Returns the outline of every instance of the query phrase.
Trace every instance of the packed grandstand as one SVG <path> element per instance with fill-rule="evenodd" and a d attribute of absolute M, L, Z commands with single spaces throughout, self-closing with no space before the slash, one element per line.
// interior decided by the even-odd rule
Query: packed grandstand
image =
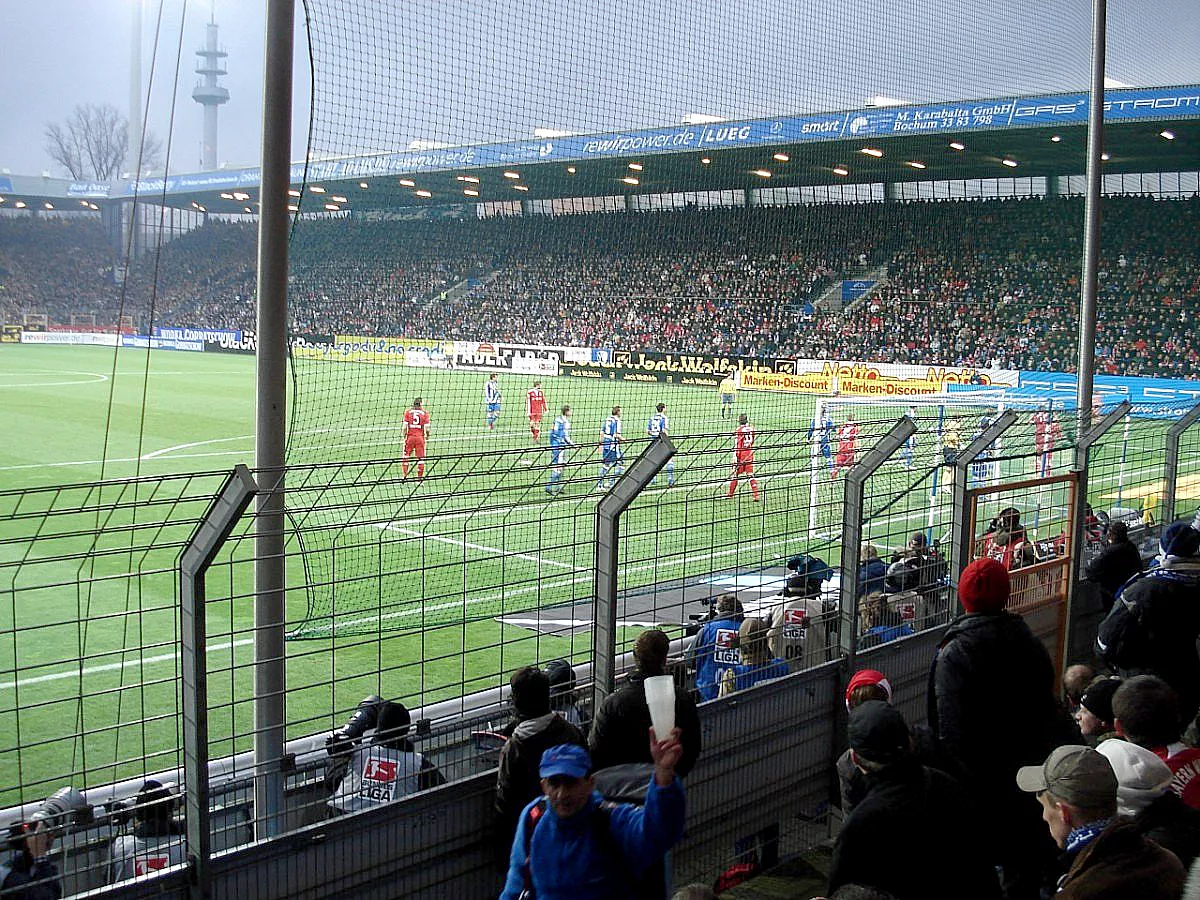
<path fill-rule="evenodd" d="M 1083 201 L 1078 198 L 1029 198 L 980 201 L 835 204 L 406 221 L 305 220 L 294 232 L 291 257 L 291 313 L 293 330 L 575 346 L 603 346 L 755 357 L 835 358 L 1070 372 L 1075 366 Z M 16 325 L 42 315 L 50 325 L 68 325 L 85 315 L 98 326 L 115 326 L 124 315 L 139 332 L 159 323 L 198 328 L 254 328 L 256 225 L 211 221 L 142 256 L 119 285 L 107 236 L 98 218 L 0 217 L 0 320 Z M 1098 371 L 1113 374 L 1185 377 L 1197 370 L 1196 310 L 1200 300 L 1200 199 L 1166 200 L 1116 195 L 1105 201 L 1099 280 Z M 873 291 L 845 308 L 820 302 L 841 280 L 869 277 L 878 281 Z"/>

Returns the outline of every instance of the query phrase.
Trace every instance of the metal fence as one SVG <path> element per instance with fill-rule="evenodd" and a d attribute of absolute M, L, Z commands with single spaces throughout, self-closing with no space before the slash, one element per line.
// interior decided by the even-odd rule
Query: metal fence
<path fill-rule="evenodd" d="M 113 879 L 109 844 L 130 829 L 125 802 L 152 776 L 183 798 L 175 853 L 110 890 L 128 896 L 189 889 L 221 895 L 322 896 L 335 886 L 378 895 L 487 896 L 496 890 L 488 830 L 496 746 L 487 736 L 507 721 L 506 678 L 518 667 L 563 658 L 575 665 L 578 702 L 606 693 L 629 665 L 630 641 L 647 625 L 668 628 L 681 655 L 691 626 L 720 592 L 735 591 L 752 617 L 773 613 L 792 558 L 817 555 L 830 566 L 815 654 L 796 661 L 790 677 L 701 705 L 706 751 L 689 779 L 689 829 L 672 860 L 680 880 L 707 880 L 746 853 L 747 839 L 775 832 L 786 851 L 826 834 L 843 714 L 841 688 L 853 667 L 871 665 L 890 674 L 900 707 L 915 721 L 924 716 L 924 676 L 943 627 L 957 614 L 952 589 L 962 564 L 984 551 L 986 527 L 1007 507 L 1016 507 L 1037 559 L 1017 572 L 1019 604 L 1062 661 L 1089 653 L 1064 627 L 1085 612 L 1067 587 L 1089 547 L 1086 507 L 1133 521 L 1150 540 L 1163 517 L 1192 515 L 1200 466 L 1196 410 L 1168 421 L 1134 418 L 1118 407 L 1080 438 L 1065 436 L 1048 461 L 1036 441 L 1036 412 L 1005 412 L 948 455 L 933 437 L 933 418 L 864 417 L 851 467 L 832 478 L 825 509 L 812 515 L 813 440 L 803 428 L 757 434 L 752 472 L 734 473 L 730 436 L 678 437 L 629 447 L 627 471 L 603 473 L 594 451 L 578 450 L 552 484 L 545 463 L 518 451 L 443 457 L 419 478 L 397 461 L 294 467 L 286 477 L 288 601 L 284 691 L 255 695 L 255 668 L 280 661 L 255 657 L 253 494 L 278 481 L 268 472 L 212 473 L 0 494 L 0 587 L 5 605 L 3 714 L 11 739 L 0 752 L 8 822 L 28 817 L 60 786 L 83 790 L 88 807 L 63 820 L 56 855 L 67 893 L 102 887 Z M 401 699 L 412 709 L 414 747 L 436 764 L 448 784 L 369 811 L 334 817 L 329 803 L 327 735 L 344 724 L 368 694 Z M 930 567 L 902 602 L 876 590 L 865 564 L 877 556 L 886 564 L 922 546 Z M 282 758 L 255 759 L 254 737 L 273 720 L 285 724 L 287 741 Z M 257 810 L 263 784 L 273 784 L 285 802 L 276 820 Z M 912 439 L 938 451 L 911 458 Z"/>

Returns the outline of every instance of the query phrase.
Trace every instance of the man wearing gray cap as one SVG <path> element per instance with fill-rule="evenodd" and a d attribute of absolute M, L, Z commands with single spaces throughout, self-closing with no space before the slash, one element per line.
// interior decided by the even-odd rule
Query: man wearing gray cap
<path fill-rule="evenodd" d="M 1056 747 L 1042 765 L 1020 767 L 1015 780 L 1021 790 L 1036 794 L 1042 807 L 1042 817 L 1053 839 L 1062 850 L 1066 873 L 1058 880 L 1056 897 L 1065 900 L 1173 900 L 1181 895 L 1185 872 L 1176 856 L 1143 837 L 1134 823 L 1117 817 L 1118 780 L 1108 760 L 1095 749 L 1074 745 Z"/>

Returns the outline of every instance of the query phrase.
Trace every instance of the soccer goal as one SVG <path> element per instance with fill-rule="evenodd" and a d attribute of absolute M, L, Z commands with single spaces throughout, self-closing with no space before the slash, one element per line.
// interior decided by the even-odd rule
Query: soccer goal
<path fill-rule="evenodd" d="M 976 390 L 971 392 L 921 395 L 901 398 L 873 398 L 838 396 L 819 396 L 807 435 L 809 440 L 809 520 L 811 532 L 833 535 L 842 518 L 842 476 L 891 424 L 908 415 L 919 429 L 879 473 L 894 480 L 897 493 L 909 486 L 928 494 L 928 513 L 924 526 L 932 533 L 938 523 L 938 506 L 949 502 L 950 484 L 943 468 L 1006 408 L 1006 397 L 1003 391 Z M 998 440 L 980 456 L 969 472 L 972 485 L 993 485 L 1001 476 L 1002 441 Z"/>

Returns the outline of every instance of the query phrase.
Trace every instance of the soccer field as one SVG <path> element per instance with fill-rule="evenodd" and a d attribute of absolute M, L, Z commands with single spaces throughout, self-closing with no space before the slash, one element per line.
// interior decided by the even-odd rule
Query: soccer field
<path fill-rule="evenodd" d="M 815 409 L 811 396 L 739 392 L 735 411 L 748 413 L 760 433 L 756 466 L 764 502 L 754 503 L 745 485 L 732 501 L 724 499 L 734 422 L 720 418 L 715 390 L 672 385 L 545 378 L 550 413 L 569 402 L 577 444 L 562 497 L 548 497 L 546 433 L 533 445 L 523 410 L 530 376 L 501 376 L 505 404 L 494 432 L 483 424 L 482 374 L 310 361 L 300 367 L 299 408 L 288 460 L 304 465 L 288 477 L 295 534 L 289 542 L 288 736 L 326 732 L 368 693 L 400 698 L 413 707 L 498 685 L 520 664 L 590 657 L 594 505 L 600 497 L 596 445 L 600 423 L 616 404 L 623 406 L 625 437 L 641 439 L 656 402 L 666 402 L 678 455 L 675 487 L 661 481 L 641 496 L 623 519 L 621 588 L 634 630 L 654 622 L 677 634 L 699 597 L 735 586 L 750 591 L 774 589 L 782 562 L 799 551 L 839 562 L 841 480 L 818 478 L 821 522 L 809 522 L 812 493 L 804 433 Z M 1 804 L 38 799 L 69 780 L 85 787 L 178 765 L 177 555 L 193 527 L 190 517 L 233 465 L 253 459 L 254 359 L 246 356 L 121 350 L 82 348 L 2 346 L 0 354 L 6 440 L 0 451 L 0 633 L 0 724 L 12 737 L 0 753 Z M 209 578 L 209 659 L 212 756 L 248 749 L 252 730 L 252 544 L 241 530 Z M 934 438 L 922 436 L 914 469 L 888 468 L 870 483 L 867 536 L 883 548 L 900 545 L 914 528 L 948 528 L 948 498 L 940 492 L 930 504 Z M 61 514 L 45 529 L 46 510 L 95 507 L 87 488 L 21 497 L 15 489 L 197 472 L 218 474 L 163 482 L 143 497 L 127 492 L 114 515 Z M 402 413 L 416 395 L 422 395 L 433 419 L 427 479 L 402 478 L 398 465 Z M 1103 446 L 1108 465 L 1093 486 L 1122 480 L 1125 496 L 1156 490 L 1153 459 L 1117 475 L 1114 448 Z M 890 406 L 864 425 L 859 448 L 869 447 L 899 413 Z M 312 398 L 334 383 L 342 415 L 326 416 Z M 1005 475 L 1026 475 L 1018 459 L 1002 463 Z M 1046 506 L 1046 531 L 1065 511 Z"/>

